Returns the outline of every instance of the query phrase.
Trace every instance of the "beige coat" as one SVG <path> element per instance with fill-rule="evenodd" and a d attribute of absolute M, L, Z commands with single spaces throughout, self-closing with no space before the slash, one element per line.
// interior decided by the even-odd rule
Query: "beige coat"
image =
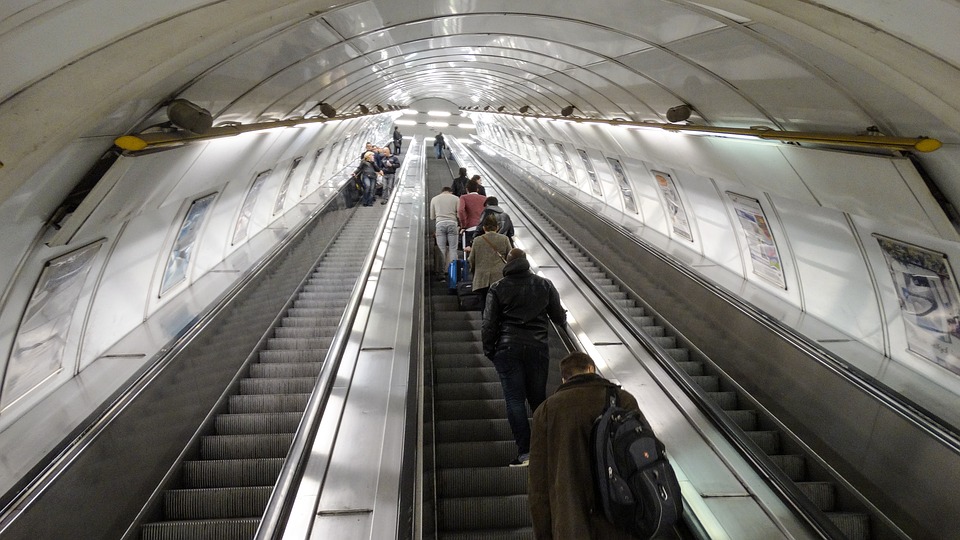
<path fill-rule="evenodd" d="M 505 264 L 501 256 L 505 258 L 511 247 L 508 237 L 495 232 L 488 232 L 474 238 L 468 259 L 473 277 L 473 291 L 489 287 L 493 283 L 503 278 L 502 271 Z"/>
<path fill-rule="evenodd" d="M 535 538 L 539 540 L 622 540 L 635 538 L 615 528 L 605 517 L 596 498 L 591 470 L 590 441 L 594 421 L 605 409 L 606 389 L 613 384 L 597 375 L 576 376 L 562 386 L 536 409 L 532 424 L 528 493 Z M 639 409 L 636 399 L 626 391 L 620 389 L 618 399 L 619 406 L 629 409 Z"/>

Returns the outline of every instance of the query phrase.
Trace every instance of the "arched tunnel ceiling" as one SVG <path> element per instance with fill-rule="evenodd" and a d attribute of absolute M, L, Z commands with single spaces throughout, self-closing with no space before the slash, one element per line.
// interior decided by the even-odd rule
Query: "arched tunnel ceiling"
<path fill-rule="evenodd" d="M 126 0 L 18 0 L 0 6 L 0 163 L 0 201 L 7 198 L 60 148 L 81 137 L 103 137 L 105 149 L 113 137 L 164 120 L 162 105 L 175 97 L 184 97 L 212 111 L 216 122 L 250 122 L 303 116 L 325 101 L 342 111 L 356 111 L 358 105 L 403 105 L 425 98 L 440 98 L 462 106 L 503 106 L 510 112 L 528 104 L 534 113 L 553 114 L 572 103 L 583 116 L 664 121 L 667 108 L 686 102 L 696 110 L 691 121 L 719 126 L 743 127 L 761 125 L 779 129 L 854 133 L 873 125 L 893 136 L 934 136 L 954 146 L 960 126 L 960 46 L 960 6 L 948 0 L 926 2 L 923 11 L 894 0 L 699 0 L 602 0 L 598 2 L 470 0 L 372 0 L 339 4 L 323 0 L 276 1 L 248 0 L 133 2 Z"/>

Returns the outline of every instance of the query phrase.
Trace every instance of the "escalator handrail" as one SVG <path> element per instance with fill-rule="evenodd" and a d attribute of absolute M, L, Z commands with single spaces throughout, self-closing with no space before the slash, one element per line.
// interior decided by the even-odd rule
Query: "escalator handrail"
<path fill-rule="evenodd" d="M 382 238 L 388 222 L 389 212 L 384 213 L 377 228 L 371 238 L 378 240 L 372 246 L 362 264 L 360 271 L 337 329 L 308 402 L 259 526 L 254 538 L 258 540 L 275 540 L 282 536 L 295 500 L 294 496 L 304 472 L 325 409 L 331 395 L 338 371 L 358 313 L 365 289 L 378 253 L 377 247 Z M 403 161 L 396 174 L 400 177 L 405 174 L 407 161 Z M 308 273 L 303 282 L 310 278 Z"/>

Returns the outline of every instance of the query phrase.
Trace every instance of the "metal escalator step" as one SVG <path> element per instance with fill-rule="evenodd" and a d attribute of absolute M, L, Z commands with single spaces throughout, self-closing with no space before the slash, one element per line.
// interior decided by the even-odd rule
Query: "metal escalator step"
<path fill-rule="evenodd" d="M 806 476 L 805 458 L 801 455 L 784 454 L 782 455 L 770 455 L 769 457 L 774 464 L 779 468 L 792 480 L 796 482 L 805 480 Z"/>
<path fill-rule="evenodd" d="M 488 382 L 486 383 L 448 383 L 435 385 L 435 389 L 434 393 L 435 399 L 444 400 L 478 400 L 503 399 L 502 385 L 498 382 Z"/>
<path fill-rule="evenodd" d="M 326 357 L 327 349 L 313 349 L 309 350 L 261 350 L 258 356 L 259 362 L 264 364 L 271 363 L 296 363 L 300 362 L 317 363 L 322 363 Z"/>
<path fill-rule="evenodd" d="M 481 337 L 481 332 L 480 328 L 475 328 L 468 326 L 449 330 L 434 330 L 432 334 L 435 348 L 438 343 L 469 341 L 480 341 Z"/>
<path fill-rule="evenodd" d="M 338 318 L 342 315 L 343 309 L 336 307 L 310 308 L 300 308 L 292 307 L 285 312 L 288 317 L 307 317 L 324 319 L 322 318 L 334 317 Z"/>
<path fill-rule="evenodd" d="M 750 431 L 746 433 L 751 440 L 756 444 L 768 455 L 773 455 L 780 452 L 780 433 L 777 431 Z"/>
<path fill-rule="evenodd" d="M 316 377 L 297 377 L 293 378 L 246 378 L 241 380 L 239 386 L 239 394 L 281 394 L 290 393 L 299 394 L 312 392 L 316 383 Z"/>
<path fill-rule="evenodd" d="M 304 327 L 298 326 L 280 326 L 275 329 L 274 334 L 276 338 L 300 338 L 305 339 L 325 337 L 333 337 L 337 331 L 337 326 Z"/>
<path fill-rule="evenodd" d="M 438 368 L 434 370 L 436 383 L 442 383 L 473 382 L 496 382 L 500 380 L 495 368 L 490 367 L 488 368 Z"/>
<path fill-rule="evenodd" d="M 177 520 L 212 519 L 255 517 L 262 516 L 273 488 L 272 486 L 263 486 L 218 488 L 184 489 L 168 490 L 164 492 L 164 515 L 166 519 Z"/>
<path fill-rule="evenodd" d="M 481 317 L 479 311 L 453 311 L 449 312 L 444 312 L 442 319 L 433 321 L 433 327 L 434 331 L 479 329 L 481 324 Z"/>
<path fill-rule="evenodd" d="M 707 392 L 708 397 L 712 399 L 718 406 L 725 410 L 735 410 L 738 406 L 737 396 L 735 392 L 730 391 L 728 392 Z"/>
<path fill-rule="evenodd" d="M 309 309 L 322 308 L 334 306 L 342 306 L 346 303 L 332 299 L 325 295 L 314 298 L 306 297 L 299 297 L 294 301 L 293 306 L 295 308 L 304 308 Z"/>
<path fill-rule="evenodd" d="M 689 361 L 685 362 L 677 362 L 677 365 L 682 369 L 689 375 L 693 376 L 698 375 L 703 375 L 703 363 L 696 361 Z"/>
<path fill-rule="evenodd" d="M 200 456 L 204 459 L 223 460 L 228 459 L 268 458 L 282 458 L 286 456 L 293 439 L 294 433 L 277 434 L 225 435 L 201 436 Z"/>
<path fill-rule="evenodd" d="M 529 506 L 525 495 L 513 495 L 504 497 L 470 497 L 441 499 L 438 503 L 437 515 L 438 519 L 438 525 L 441 529 L 451 531 L 464 531 L 483 528 L 513 528 L 530 526 Z"/>
<path fill-rule="evenodd" d="M 233 414 L 256 413 L 289 412 L 303 412 L 309 399 L 309 394 L 275 394 L 271 395 L 235 395 L 229 397 L 228 413 Z"/>
<path fill-rule="evenodd" d="M 685 362 L 689 361 L 689 350 L 685 348 L 665 348 L 666 352 L 670 355 L 673 360 L 679 362 Z"/>
<path fill-rule="evenodd" d="M 290 350 L 319 349 L 324 349 L 328 348 L 332 340 L 328 338 L 268 338 L 266 344 L 266 348 L 272 350 Z"/>
<path fill-rule="evenodd" d="M 320 372 L 324 362 L 303 362 L 285 363 L 271 362 L 269 363 L 255 363 L 250 365 L 249 377 L 275 378 L 296 377 L 316 377 Z"/>
<path fill-rule="evenodd" d="M 828 512 L 834 510 L 836 502 L 836 492 L 834 484 L 830 482 L 797 482 L 796 485 L 821 511 Z"/>
<path fill-rule="evenodd" d="M 506 417 L 495 419 L 477 419 L 467 420 L 461 419 L 435 422 L 434 427 L 436 440 L 440 442 L 455 442 L 497 440 L 511 440 L 513 435 Z"/>
<path fill-rule="evenodd" d="M 219 414 L 215 419 L 215 430 L 217 435 L 230 435 L 276 433 L 294 433 L 298 427 L 302 416 L 301 412 L 283 412 L 279 413 Z"/>
<path fill-rule="evenodd" d="M 657 326 L 656 322 L 654 317 L 650 316 L 631 316 L 632 320 L 642 327 L 653 326 Z"/>
<path fill-rule="evenodd" d="M 646 314 L 645 308 L 641 306 L 634 306 L 632 307 L 624 308 L 623 310 L 628 317 L 635 318 L 645 318 Z"/>
<path fill-rule="evenodd" d="M 527 491 L 527 469 L 522 467 L 497 466 L 481 468 L 449 468 L 439 471 L 439 492 L 441 497 L 466 497 L 489 496 L 524 495 Z"/>
<path fill-rule="evenodd" d="M 506 407 L 504 399 L 489 399 L 485 400 L 455 400 L 441 401 L 436 403 L 435 409 L 436 421 L 459 419 L 479 419 L 506 418 Z"/>
<path fill-rule="evenodd" d="M 467 468 L 507 466 L 517 455 L 517 446 L 512 437 L 508 440 L 496 441 L 484 441 L 441 443 L 436 444 L 436 461 L 438 468 Z"/>
<path fill-rule="evenodd" d="M 865 514 L 845 512 L 828 512 L 827 515 L 830 519 L 844 534 L 848 540 L 866 540 L 870 538 L 870 530 L 869 517 Z"/>
<path fill-rule="evenodd" d="M 211 520 L 172 521 L 146 524 L 141 527 L 141 540 L 210 540 L 237 539 L 253 539 L 262 518 L 246 518 Z"/>
<path fill-rule="evenodd" d="M 438 540 L 535 540 L 533 531 L 531 527 L 523 527 L 521 528 L 493 530 L 471 531 L 443 532 L 438 535 Z"/>
<path fill-rule="evenodd" d="M 669 336 L 655 337 L 655 336 L 651 338 L 660 346 L 665 349 L 669 349 L 676 348 L 676 338 L 673 336 Z"/>
<path fill-rule="evenodd" d="M 636 307 L 636 301 L 631 298 L 625 298 L 627 299 L 615 300 L 614 299 L 613 303 L 621 307 L 626 308 Z"/>
<path fill-rule="evenodd" d="M 656 325 L 645 325 L 640 328 L 643 332 L 652 337 L 665 337 L 665 331 L 664 327 Z"/>
<path fill-rule="evenodd" d="M 285 458 L 261 458 L 253 459 L 209 460 L 185 461 L 183 473 L 184 486 L 190 488 L 234 487 L 274 485 L 285 462 Z"/>
<path fill-rule="evenodd" d="M 717 392 L 720 390 L 719 377 L 711 375 L 694 375 L 690 377 L 706 392 Z"/>
<path fill-rule="evenodd" d="M 474 340 L 468 340 L 466 341 L 457 341 L 435 342 L 433 346 L 433 352 L 437 354 L 452 354 L 456 353 L 463 354 L 483 354 L 482 344 L 478 341 Z"/>
<path fill-rule="evenodd" d="M 758 416 L 755 410 L 743 409 L 745 410 L 727 410 L 726 413 L 739 427 L 745 431 L 753 431 L 757 429 L 757 420 Z"/>
<path fill-rule="evenodd" d="M 340 286 L 329 286 L 325 291 L 303 291 L 298 294 L 297 301 L 315 301 L 319 302 L 323 305 L 328 306 L 332 304 L 338 305 L 347 303 L 350 296 L 350 290 Z"/>
<path fill-rule="evenodd" d="M 336 328 L 340 320 L 340 316 L 332 316 L 325 318 L 322 317 L 294 316 L 289 315 L 281 319 L 278 328 L 303 328 L 326 327 L 331 327 Z"/>
<path fill-rule="evenodd" d="M 488 368 L 493 366 L 492 362 L 485 356 L 481 353 L 473 354 L 433 354 L 434 368 Z"/>

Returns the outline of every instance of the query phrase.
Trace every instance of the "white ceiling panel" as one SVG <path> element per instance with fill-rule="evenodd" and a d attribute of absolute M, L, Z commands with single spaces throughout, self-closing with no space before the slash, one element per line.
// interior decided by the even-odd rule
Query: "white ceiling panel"
<path fill-rule="evenodd" d="M 741 31 L 726 29 L 686 40 L 673 46 L 672 51 L 695 63 L 720 78 L 742 95 L 746 96 L 788 129 L 816 131 L 831 125 L 841 125 L 845 127 L 862 127 L 872 123 L 866 115 L 837 88 L 788 57 Z M 699 109 L 697 101 L 690 103 Z"/>
<path fill-rule="evenodd" d="M 740 126 L 761 125 L 772 122 L 760 110 L 729 86 L 710 73 L 690 63 L 679 61 L 675 55 L 663 50 L 652 50 L 620 59 L 625 65 L 644 74 L 661 86 L 680 98 L 679 102 L 670 106 L 686 103 L 690 104 L 712 125 Z"/>

